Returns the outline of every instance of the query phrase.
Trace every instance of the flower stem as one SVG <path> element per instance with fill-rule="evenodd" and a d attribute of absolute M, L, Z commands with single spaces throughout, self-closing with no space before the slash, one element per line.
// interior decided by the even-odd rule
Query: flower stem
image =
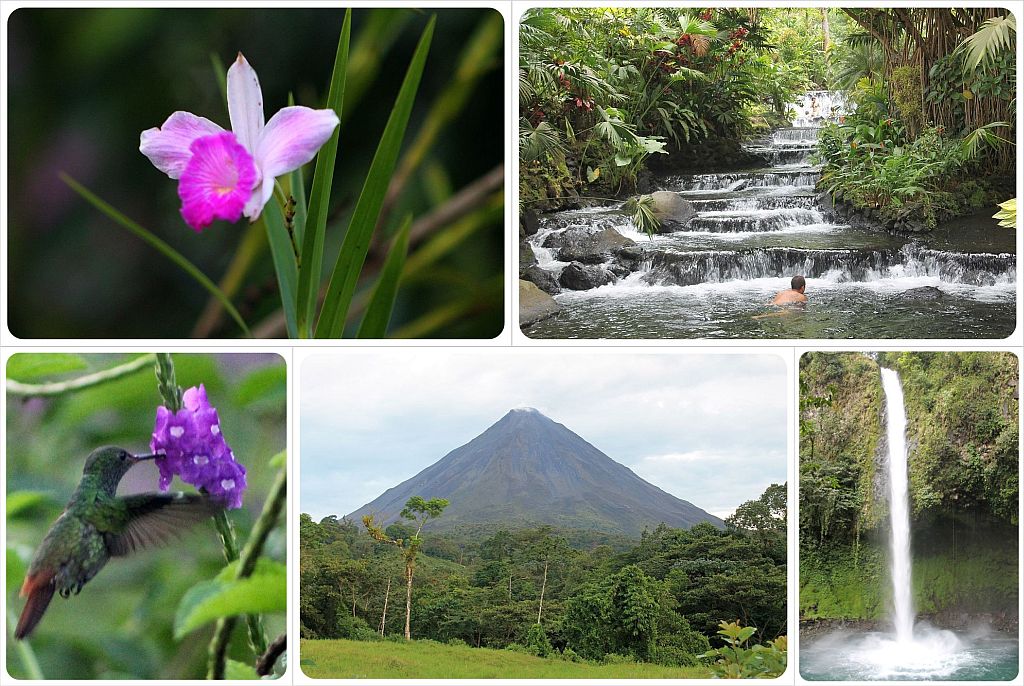
<path fill-rule="evenodd" d="M 241 553 L 236 553 L 238 564 L 235 575 L 235 579 L 244 579 L 252 574 L 268 537 L 284 507 L 287 494 L 287 478 L 286 469 L 281 469 L 275 479 L 263 508 Z M 237 617 L 229 617 L 218 620 L 209 648 L 208 679 L 223 679 L 225 674 L 226 654 L 230 635 L 237 621 Z M 261 615 L 249 615 L 247 619 L 250 646 L 258 659 L 267 651 L 267 644 Z"/>
<path fill-rule="evenodd" d="M 174 413 L 182 408 L 182 392 L 177 383 L 172 356 L 168 353 L 156 353 L 155 373 L 158 383 L 158 390 L 167 408 Z M 233 618 L 227 618 L 219 620 L 210 648 L 211 659 L 209 679 L 223 679 L 228 640 L 235 623 Z M 239 560 L 240 555 L 235 530 L 225 510 L 221 509 L 213 517 L 215 527 L 222 543 L 225 560 L 229 563 Z M 261 617 L 257 615 L 247 616 L 250 644 L 257 658 L 266 652 L 266 641 Z M 256 536 L 267 509 L 266 505 L 264 511 L 257 523 L 250 538 L 250 542 Z M 262 550 L 262 541 L 254 556 Z M 251 574 L 253 562 L 245 576 Z M 239 571 L 244 563 L 244 560 L 239 563 Z M 264 541 L 267 534 L 262 534 Z"/>
<path fill-rule="evenodd" d="M 169 353 L 156 353 L 156 361 L 155 372 L 158 383 L 158 390 L 165 405 L 170 411 L 175 413 L 182 408 L 182 389 L 177 385 L 173 361 Z"/>
<path fill-rule="evenodd" d="M 65 381 L 39 384 L 27 384 L 8 379 L 6 385 L 7 392 L 16 395 L 32 397 L 53 396 L 90 387 L 118 379 L 136 372 L 153 362 L 154 358 L 153 354 L 147 354 L 123 364 L 104 370 Z"/>

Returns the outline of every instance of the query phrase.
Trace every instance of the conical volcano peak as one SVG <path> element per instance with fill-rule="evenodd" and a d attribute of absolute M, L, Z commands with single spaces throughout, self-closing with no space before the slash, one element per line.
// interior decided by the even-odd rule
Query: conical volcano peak
<path fill-rule="evenodd" d="M 385 524 L 398 519 L 408 497 L 445 498 L 451 502 L 443 518 L 431 526 L 438 530 L 466 525 L 505 528 L 542 524 L 634 535 L 663 522 L 676 527 L 688 527 L 703 520 L 722 527 L 721 520 L 649 483 L 568 428 L 533 408 L 521 406 L 513 408 L 478 436 L 348 516 L 355 520 L 372 512 Z"/>

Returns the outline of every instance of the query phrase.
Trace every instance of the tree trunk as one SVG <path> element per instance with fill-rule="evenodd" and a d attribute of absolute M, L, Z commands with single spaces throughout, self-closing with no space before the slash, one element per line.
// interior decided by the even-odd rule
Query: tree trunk
<path fill-rule="evenodd" d="M 387 609 L 390 590 L 391 582 L 391 577 L 389 576 L 388 578 L 385 597 L 384 602 L 380 627 L 380 633 L 382 637 L 385 635 L 385 626 Z"/>
<path fill-rule="evenodd" d="M 543 573 L 543 577 L 538 614 L 537 624 L 541 624 L 541 617 L 543 606 L 543 601 L 546 585 L 546 579 L 548 568 L 548 562 L 549 561 L 545 560 Z"/>
<path fill-rule="evenodd" d="M 830 28 L 828 14 L 828 8 L 821 8 L 822 30 L 823 35 L 822 44 L 823 52 L 827 53 L 831 46 Z"/>
<path fill-rule="evenodd" d="M 356 614 L 356 589 L 354 584 L 352 590 L 352 615 L 354 619 L 357 615 Z"/>
<path fill-rule="evenodd" d="M 413 568 L 412 564 L 407 564 L 406 569 L 406 579 L 407 583 L 406 594 L 405 636 L 406 641 L 411 640 L 410 622 L 411 614 L 411 598 L 413 578 Z"/>
<path fill-rule="evenodd" d="M 511 604 L 512 598 L 512 589 L 513 577 L 510 573 L 509 584 L 509 593 L 508 595 L 509 601 Z"/>

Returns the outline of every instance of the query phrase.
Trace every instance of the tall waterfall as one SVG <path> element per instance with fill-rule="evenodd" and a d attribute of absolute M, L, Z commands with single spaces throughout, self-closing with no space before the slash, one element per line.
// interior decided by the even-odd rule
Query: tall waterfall
<path fill-rule="evenodd" d="M 891 574 L 894 608 L 894 623 L 897 644 L 907 644 L 913 641 L 914 612 L 912 593 L 908 480 L 906 434 L 906 416 L 903 393 L 898 373 L 893 369 L 881 368 L 881 377 L 886 404 L 891 536 Z"/>

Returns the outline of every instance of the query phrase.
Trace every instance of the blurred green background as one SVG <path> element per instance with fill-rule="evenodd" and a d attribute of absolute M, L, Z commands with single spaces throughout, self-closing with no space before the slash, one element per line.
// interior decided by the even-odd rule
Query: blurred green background
<path fill-rule="evenodd" d="M 113 560 L 77 595 L 65 600 L 57 595 L 29 641 L 46 679 L 188 679 L 204 677 L 212 623 L 176 641 L 173 637 L 173 619 L 183 594 L 197 582 L 213 578 L 224 565 L 223 549 L 212 522 L 199 524 L 168 546 Z M 98 386 L 52 398 L 25 398 L 7 391 L 6 425 L 7 483 L 7 579 L 8 622 L 7 667 L 13 677 L 28 678 L 18 643 L 11 640 L 10 617 L 20 612 L 25 601 L 17 597 L 27 562 L 77 486 L 87 454 L 101 445 L 116 445 L 134 452 L 147 452 L 157 405 L 161 404 L 151 363 L 138 372 Z M 174 354 L 177 382 L 183 388 L 204 383 L 211 403 L 218 409 L 224 434 L 240 462 L 246 466 L 248 485 L 242 509 L 229 511 L 241 546 L 247 539 L 277 472 L 267 462 L 286 447 L 286 367 L 281 357 L 273 354 Z M 22 353 L 10 357 L 7 377 L 33 384 L 75 377 L 118 365 L 140 355 L 93 354 L 80 356 Z M 119 493 L 157 491 L 158 471 L 152 462 L 134 466 L 121 482 Z M 268 540 L 263 555 L 285 563 L 287 552 L 286 515 L 281 516 Z M 252 663 L 243 622 L 235 628 L 229 658 Z M 270 640 L 286 631 L 284 614 L 266 614 L 266 634 Z M 195 488 L 174 479 L 171 489 L 194 492 Z"/>
<path fill-rule="evenodd" d="M 7 34 L 9 107 L 8 294 L 10 331 L 21 338 L 181 338 L 191 336 L 236 337 L 240 332 L 229 318 L 195 329 L 209 297 L 200 286 L 173 264 L 82 201 L 56 175 L 63 170 L 181 252 L 219 283 L 249 227 L 219 222 L 198 236 L 181 219 L 175 184 L 138 152 L 140 131 L 159 125 L 175 110 L 189 111 L 230 127 L 218 80 L 240 50 L 260 75 L 267 119 L 294 94 L 296 105 L 322 106 L 344 16 L 344 9 L 20 9 L 10 15 Z M 420 240 L 413 240 L 389 336 L 490 338 L 501 334 L 503 322 L 503 199 L 492 183 L 504 159 L 504 109 L 503 26 L 501 14 L 489 9 L 358 9 L 353 12 L 352 49 L 324 259 L 325 275 L 332 269 L 349 216 L 418 39 L 432 12 L 437 14 L 436 30 L 404 145 L 403 157 L 421 139 L 423 155 L 410 171 L 378 233 L 388 238 L 408 211 L 419 221 L 475 180 L 492 180 L 470 212 L 449 218 Z M 233 300 L 257 336 L 285 337 L 276 315 L 280 301 L 264 236 L 260 253 Z M 386 240 L 371 251 L 366 272 L 377 274 Z M 312 165 L 306 166 L 306 184 L 312 179 Z"/>

